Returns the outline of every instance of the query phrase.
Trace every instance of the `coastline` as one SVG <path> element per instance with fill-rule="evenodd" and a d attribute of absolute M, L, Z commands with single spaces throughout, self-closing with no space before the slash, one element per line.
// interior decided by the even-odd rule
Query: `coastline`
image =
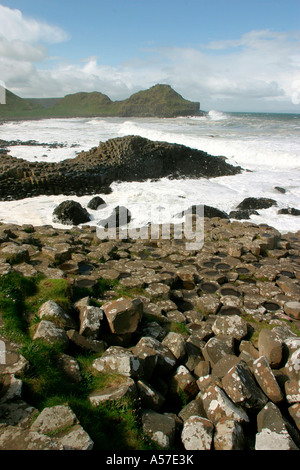
<path fill-rule="evenodd" d="M 300 232 L 282 235 L 276 230 L 264 224 L 258 226 L 248 222 L 233 222 L 215 217 L 204 221 L 205 241 L 201 250 L 186 250 L 185 239 L 147 239 L 99 240 L 95 228 L 88 225 L 63 229 L 43 226 L 4 224 L 0 226 L 1 239 L 0 258 L 1 279 L 15 271 L 25 277 L 66 282 L 73 292 L 81 292 L 80 305 L 67 309 L 66 314 L 71 316 L 64 326 L 58 318 L 41 316 L 30 326 L 32 342 L 54 340 L 49 328 L 56 328 L 56 341 L 64 339 L 64 353 L 75 363 L 74 347 L 89 354 L 101 353 L 93 364 L 103 374 L 118 373 L 122 384 L 92 391 L 86 399 L 94 403 L 94 411 L 99 406 L 108 406 L 115 395 L 123 403 L 131 397 L 138 397 L 143 430 L 155 439 L 155 428 L 149 428 L 147 423 L 156 417 L 162 423 L 166 414 L 177 420 L 177 431 L 167 435 L 169 444 L 181 452 L 185 447 L 184 429 L 191 426 L 196 413 L 198 422 L 208 421 L 213 429 L 218 429 L 218 418 L 213 414 L 205 397 L 212 392 L 222 410 L 223 390 L 229 395 L 233 414 L 237 403 L 241 419 L 239 435 L 243 442 L 234 442 L 232 449 L 258 450 L 273 447 L 273 442 L 264 440 L 264 429 L 256 429 L 255 421 L 258 413 L 267 413 L 268 400 L 275 400 L 274 411 L 283 422 L 289 421 L 289 427 L 283 445 L 287 448 L 296 448 L 300 444 L 296 428 L 299 423 L 292 412 L 294 401 L 290 397 L 297 366 L 297 356 L 299 352 L 300 312 Z M 254 375 L 257 379 L 261 355 L 268 357 L 265 374 L 276 374 L 271 389 L 277 393 L 277 399 L 259 382 L 262 389 L 251 389 Z M 161 372 L 150 373 L 151 356 L 160 352 L 140 349 L 144 341 L 152 343 L 151 348 L 164 348 L 164 357 L 169 358 Z M 84 450 L 102 447 L 93 434 L 93 429 L 88 426 L 85 430 L 85 448 L 80 447 L 81 441 L 73 442 L 73 448 Z M 143 374 L 140 369 L 123 372 L 120 363 L 132 355 L 135 361 L 150 361 Z M 246 395 L 237 401 L 231 376 L 232 369 L 241 377 L 247 377 L 243 391 Z M 18 355 L 18 349 L 2 336 L 2 341 L 16 353 L 17 361 L 13 367 L 27 384 L 26 368 Z M 10 442 L 16 442 L 17 423 L 7 414 L 4 423 L 9 421 Z M 60 438 L 52 439 L 41 447 L 65 449 Z M 36 405 L 37 395 L 26 392 L 27 407 Z M 95 317 L 85 317 L 88 311 L 94 314 L 101 311 L 109 325 Z M 0 448 L 9 448 L 10 444 L 0 432 Z M 44 410 L 49 416 L 57 410 L 53 406 Z M 113 319 L 116 306 L 122 322 Z M 158 439 L 157 444 L 161 449 L 168 449 L 162 441 Z M 81 310 L 87 305 L 97 305 L 97 309 Z M 89 295 L 97 304 L 85 304 Z M 26 423 L 24 432 L 32 432 L 32 428 Z M 215 436 L 214 447 L 222 446 Z M 279 359 L 272 363 L 275 349 Z M 18 443 L 20 449 L 27 450 L 26 445 Z M 18 402 L 19 394 L 11 400 Z M 249 385 L 252 398 L 247 395 Z M 70 326 L 71 318 L 76 326 Z M 100 283 L 104 289 L 98 291 Z"/>

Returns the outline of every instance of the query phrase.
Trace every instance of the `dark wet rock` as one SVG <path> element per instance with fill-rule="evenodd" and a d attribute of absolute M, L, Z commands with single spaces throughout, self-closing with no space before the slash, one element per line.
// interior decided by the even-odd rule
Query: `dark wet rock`
<path fill-rule="evenodd" d="M 274 189 L 283 194 L 287 193 L 286 192 L 286 189 L 278 186 L 274 187 Z"/>
<path fill-rule="evenodd" d="M 278 210 L 277 214 L 287 214 L 295 216 L 300 216 L 300 211 L 299 209 L 291 208 L 285 208 Z"/>
<path fill-rule="evenodd" d="M 246 197 L 237 207 L 237 209 L 245 210 L 253 210 L 266 209 L 272 206 L 277 205 L 277 203 L 274 199 L 261 197 L 262 198 Z"/>
<path fill-rule="evenodd" d="M 229 218 L 235 219 L 238 220 L 245 220 L 250 219 L 250 216 L 253 215 L 259 215 L 259 214 L 256 210 L 252 209 L 244 209 L 242 210 L 235 210 L 230 212 L 229 214 Z"/>
<path fill-rule="evenodd" d="M 86 209 L 81 206 L 81 204 L 76 201 L 70 200 L 66 200 L 68 201 L 64 201 L 55 208 L 53 212 L 53 221 L 59 223 L 66 225 L 78 225 L 90 221 L 90 217 Z"/>
<path fill-rule="evenodd" d="M 180 213 L 176 214 L 175 218 L 176 217 L 179 216 L 192 215 L 196 215 L 203 216 L 208 218 L 212 218 L 217 217 L 224 219 L 228 219 L 229 217 L 227 213 L 221 210 L 204 204 L 205 205 L 193 205 L 189 208 Z"/>
<path fill-rule="evenodd" d="M 87 194 L 108 193 L 110 184 L 114 181 L 144 181 L 148 179 L 168 177 L 177 178 L 189 177 L 194 178 L 209 178 L 241 173 L 241 167 L 236 167 L 227 163 L 225 157 L 212 156 L 202 151 L 189 148 L 182 145 L 153 141 L 137 136 L 127 136 L 108 140 L 86 152 L 81 152 L 76 158 L 68 159 L 58 163 L 36 162 L 31 162 L 5 155 L 0 155 L 0 199 L 5 200 L 9 198 L 20 199 L 30 196 L 60 194 L 81 196 Z"/>
<path fill-rule="evenodd" d="M 89 202 L 87 206 L 89 209 L 96 210 L 101 209 L 107 206 L 104 200 L 99 196 L 94 196 Z"/>

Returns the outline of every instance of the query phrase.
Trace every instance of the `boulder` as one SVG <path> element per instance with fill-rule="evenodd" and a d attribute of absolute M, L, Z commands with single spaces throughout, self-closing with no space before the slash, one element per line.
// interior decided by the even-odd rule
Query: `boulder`
<path fill-rule="evenodd" d="M 181 439 L 185 449 L 186 450 L 200 451 L 201 450 L 210 450 L 212 446 L 214 427 L 213 423 L 207 419 L 199 416 L 192 416 L 184 423 L 183 430 L 181 435 Z"/>
<path fill-rule="evenodd" d="M 186 352 L 186 348 L 185 347 L 186 341 L 183 335 L 178 333 L 173 332 L 169 332 L 162 341 L 162 344 L 166 346 L 173 354 L 176 359 L 180 360 L 184 358 Z"/>
<path fill-rule="evenodd" d="M 265 328 L 260 331 L 258 339 L 258 348 L 260 356 L 265 356 L 272 369 L 273 368 L 279 368 L 282 360 L 282 342 L 276 333 L 271 330 Z"/>
<path fill-rule="evenodd" d="M 284 304 L 284 312 L 288 315 L 296 319 L 296 320 L 300 320 L 300 302 L 293 301 L 289 301 Z"/>
<path fill-rule="evenodd" d="M 217 335 L 227 335 L 232 337 L 239 341 L 241 341 L 247 334 L 248 330 L 248 326 L 246 321 L 242 319 L 239 315 L 220 315 L 215 321 L 212 327 L 213 332 Z"/>
<path fill-rule="evenodd" d="M 139 396 L 141 400 L 141 404 L 144 409 L 146 409 L 158 411 L 162 407 L 166 400 L 164 396 L 151 385 L 151 384 L 140 379 L 136 383 Z"/>
<path fill-rule="evenodd" d="M 141 363 L 138 357 L 128 350 L 120 346 L 110 346 L 104 353 L 101 357 L 95 359 L 92 365 L 98 372 L 113 373 L 117 373 L 121 375 L 132 377 L 136 377 L 140 376 L 142 372 L 141 367 Z"/>
<path fill-rule="evenodd" d="M 249 418 L 246 412 L 240 407 L 234 404 L 222 389 L 218 385 L 212 384 L 207 389 L 203 395 L 203 404 L 204 408 L 207 418 L 215 424 L 222 418 L 232 419 L 237 422 L 242 423 L 249 423 Z"/>
<path fill-rule="evenodd" d="M 180 365 L 172 375 L 169 381 L 169 399 L 177 403 L 182 402 L 189 401 L 194 398 L 199 390 L 195 378 L 185 366 Z"/>
<path fill-rule="evenodd" d="M 284 396 L 281 390 L 272 370 L 265 356 L 261 356 L 253 362 L 254 375 L 257 382 L 262 390 L 269 399 L 270 400 L 275 403 L 279 403 L 283 400 Z"/>
<path fill-rule="evenodd" d="M 166 450 L 171 448 L 174 443 L 175 435 L 175 420 L 173 417 L 162 414 L 155 411 L 147 411 L 142 412 L 142 418 L 143 432 L 147 435 L 162 449 Z"/>
<path fill-rule="evenodd" d="M 252 209 L 245 209 L 241 210 L 238 210 L 230 211 L 229 216 L 230 219 L 242 220 L 246 220 L 250 219 L 250 216 L 253 215 L 259 215 L 259 214 L 256 210 Z"/>
<path fill-rule="evenodd" d="M 261 197 L 260 198 L 248 197 L 247 197 L 239 204 L 238 204 L 237 208 L 242 210 L 246 209 L 247 210 L 252 209 L 254 210 L 265 209 L 277 204 L 277 203 L 274 199 Z"/>
<path fill-rule="evenodd" d="M 246 408 L 256 409 L 260 409 L 268 402 L 267 398 L 262 391 L 257 385 L 255 380 L 246 362 L 241 361 L 231 368 L 222 380 L 222 385 L 224 390 L 228 396 L 235 404 L 240 405 Z"/>
<path fill-rule="evenodd" d="M 107 349 L 107 344 L 102 340 L 96 340 L 86 337 L 85 337 L 78 333 L 79 332 L 74 329 L 72 329 L 67 331 L 67 335 L 69 339 L 71 345 L 76 348 L 84 351 L 88 351 L 98 353 L 100 353 L 105 352 L 103 351 Z"/>
<path fill-rule="evenodd" d="M 13 243 L 9 243 L 1 249 L 1 253 L 7 263 L 13 265 L 29 261 L 29 254 L 28 249 L 23 246 L 18 245 Z"/>
<path fill-rule="evenodd" d="M 107 205 L 103 199 L 99 196 L 94 196 L 89 202 L 87 206 L 89 209 L 96 210 L 104 208 Z"/>
<path fill-rule="evenodd" d="M 119 400 L 123 398 L 128 398 L 135 399 L 137 395 L 137 388 L 135 382 L 132 378 L 128 377 L 124 377 L 124 380 L 119 383 L 113 384 L 106 386 L 100 390 L 96 390 L 92 392 L 89 396 L 89 400 L 92 405 L 97 406 L 101 403 L 108 401 L 112 401 Z"/>
<path fill-rule="evenodd" d="M 215 450 L 243 450 L 245 447 L 245 437 L 243 429 L 240 423 L 239 423 L 234 420 L 221 418 L 215 427 L 215 431 L 214 438 L 213 442 Z"/>
<path fill-rule="evenodd" d="M 43 303 L 40 307 L 37 314 L 40 319 L 47 319 L 51 321 L 55 321 L 62 327 L 66 329 L 71 329 L 76 327 L 76 323 L 74 319 L 64 312 L 62 308 L 53 300 L 50 300 Z"/>
<path fill-rule="evenodd" d="M 141 300 L 137 298 L 133 299 L 122 297 L 121 298 L 106 303 L 101 307 L 107 319 L 111 332 L 117 334 L 122 334 L 131 333 L 135 332 L 141 319 L 143 311 L 143 304 Z"/>
<path fill-rule="evenodd" d="M 33 340 L 40 339 L 44 339 L 49 342 L 53 344 L 58 343 L 67 348 L 69 341 L 69 339 L 64 329 L 54 324 L 52 321 L 43 320 L 38 323 L 36 330 L 33 336 Z"/>
<path fill-rule="evenodd" d="M 138 342 L 136 346 L 132 349 L 134 353 L 144 365 L 144 373 L 147 373 L 148 367 L 149 365 L 151 372 L 156 374 L 164 376 L 172 371 L 176 364 L 176 359 L 172 352 L 168 348 L 155 338 L 149 337 L 142 337 Z"/>
<path fill-rule="evenodd" d="M 83 451 L 92 450 L 94 446 L 94 442 L 83 428 L 83 427 L 78 424 L 73 426 L 69 432 L 62 437 L 57 438 L 58 442 L 63 446 L 63 450 L 79 451 Z"/>
<path fill-rule="evenodd" d="M 55 208 L 53 212 L 53 222 L 60 223 L 66 225 L 77 225 L 89 222 L 90 221 L 90 217 L 86 209 L 81 206 L 81 204 L 73 200 L 64 201 Z"/>
<path fill-rule="evenodd" d="M 103 311 L 101 308 L 89 305 L 80 308 L 79 318 L 80 322 L 79 334 L 80 334 L 91 339 L 97 340 L 100 332 L 101 326 L 101 322 L 103 319 Z"/>
<path fill-rule="evenodd" d="M 205 360 L 210 362 L 211 366 L 213 366 L 224 356 L 228 354 L 233 354 L 233 350 L 232 349 L 224 339 L 219 337 L 211 337 L 205 345 L 202 351 Z"/>
<path fill-rule="evenodd" d="M 77 383 L 81 382 L 82 379 L 80 371 L 80 367 L 78 361 L 74 358 L 73 357 L 66 354 L 61 354 L 58 359 L 58 366 L 64 373 L 69 380 L 73 383 Z"/>
<path fill-rule="evenodd" d="M 300 216 L 300 211 L 299 209 L 291 208 L 283 208 L 277 211 L 278 214 L 287 214 L 295 216 Z"/>
<path fill-rule="evenodd" d="M 290 433 L 291 432 L 291 428 L 283 417 L 278 407 L 274 403 L 270 402 L 257 414 L 257 425 L 258 431 L 256 435 L 255 446 L 255 450 L 299 450 L 299 448 L 294 441 Z"/>
<path fill-rule="evenodd" d="M 48 407 L 44 408 L 31 426 L 31 430 L 38 432 L 42 434 L 52 434 L 63 430 L 78 423 L 77 417 L 76 416 L 69 406 L 63 405 L 56 405 L 58 406 Z"/>

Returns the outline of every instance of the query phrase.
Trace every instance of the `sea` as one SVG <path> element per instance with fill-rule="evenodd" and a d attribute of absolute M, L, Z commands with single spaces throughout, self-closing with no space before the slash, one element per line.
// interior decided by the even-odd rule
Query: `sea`
<path fill-rule="evenodd" d="M 15 145 L 8 147 L 10 155 L 30 161 L 58 162 L 68 158 L 74 158 L 82 151 L 86 151 L 111 138 L 133 135 L 137 135 L 156 141 L 182 144 L 186 146 L 204 151 L 211 155 L 225 157 L 228 163 L 241 166 L 243 170 L 241 174 L 208 179 L 204 178 L 192 179 L 183 178 L 178 180 L 166 178 L 141 182 L 115 182 L 111 185 L 112 193 L 104 195 L 99 193 L 107 204 L 106 208 L 95 211 L 89 210 L 91 217 L 90 225 L 94 225 L 111 213 L 112 209 L 118 205 L 126 206 L 132 213 L 131 226 L 141 227 L 150 222 L 159 222 L 159 220 L 148 220 L 155 217 L 148 208 L 165 206 L 170 209 L 164 215 L 164 223 L 175 221 L 177 214 L 195 204 L 204 204 L 215 207 L 228 213 L 236 208 L 245 197 L 265 197 L 275 199 L 278 204 L 267 209 L 259 210 L 259 215 L 251 215 L 250 222 L 257 224 L 268 224 L 283 233 L 300 231 L 300 217 L 287 214 L 277 214 L 280 208 L 293 208 L 300 209 L 300 114 L 242 113 L 233 113 L 211 110 L 205 116 L 168 118 L 83 118 L 34 120 L 3 122 L 0 126 L 0 139 L 23 142 L 32 141 L 46 145 Z M 59 228 L 64 226 L 53 222 L 52 215 L 56 206 L 66 199 L 76 200 L 85 208 L 92 196 L 67 196 L 62 194 L 55 196 L 39 196 L 16 201 L 0 201 L 0 221 L 8 223 L 42 225 L 51 225 Z M 58 143 L 57 147 L 48 145 Z"/>

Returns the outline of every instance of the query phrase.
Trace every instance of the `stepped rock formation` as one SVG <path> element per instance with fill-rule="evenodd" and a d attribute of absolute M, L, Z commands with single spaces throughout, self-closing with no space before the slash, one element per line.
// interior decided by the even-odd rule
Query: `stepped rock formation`
<path fill-rule="evenodd" d="M 61 194 L 82 196 L 80 195 L 107 192 L 109 185 L 114 181 L 143 181 L 148 179 L 165 177 L 180 178 L 185 177 L 198 178 L 202 177 L 209 178 L 228 175 L 233 175 L 241 172 L 241 167 L 235 167 L 227 163 L 224 157 L 211 156 L 202 151 L 189 148 L 182 145 L 163 142 L 153 141 L 137 136 L 128 136 L 111 139 L 86 152 L 81 152 L 75 159 L 67 159 L 59 163 L 31 162 L 0 154 L 0 200 L 19 199 L 40 195 L 46 195 Z"/>
<path fill-rule="evenodd" d="M 117 239 L 108 241 L 98 238 L 94 227 L 75 227 L 71 230 L 55 229 L 51 226 L 5 225 L 0 226 L 0 274 L 16 272 L 28 276 L 46 275 L 47 281 L 66 278 L 74 290 L 79 285 L 92 286 L 103 280 L 115 280 L 114 287 L 107 285 L 101 294 L 92 288 L 65 311 L 50 299 L 39 308 L 34 326 L 36 333 L 30 340 L 34 345 L 36 341 L 58 342 L 64 337 L 64 351 L 58 355 L 54 371 L 60 370 L 76 387 L 84 378 L 83 364 L 77 361 L 78 351 L 91 355 L 93 372 L 98 377 L 117 373 L 118 380 L 93 389 L 85 398 L 95 410 L 101 405 L 130 398 L 137 404 L 141 430 L 163 450 L 173 449 L 181 453 L 187 450 L 300 450 L 300 404 L 299 381 L 300 351 L 300 232 L 282 235 L 272 227 L 214 217 L 205 221 L 205 244 L 202 250 L 186 250 L 185 239 Z M 30 358 L 24 357 L 18 345 L 0 336 L 0 444 L 0 450 L 92 450 L 103 450 L 101 437 L 85 427 L 87 423 L 68 402 L 38 410 L 23 386 L 30 369 Z M 114 423 L 113 432 L 124 431 L 122 419 Z M 90 273 L 81 271 L 82 264 L 91 266 Z M 20 249 L 28 254 L 20 258 Z M 0 322 L 5 317 L 0 309 Z"/>

